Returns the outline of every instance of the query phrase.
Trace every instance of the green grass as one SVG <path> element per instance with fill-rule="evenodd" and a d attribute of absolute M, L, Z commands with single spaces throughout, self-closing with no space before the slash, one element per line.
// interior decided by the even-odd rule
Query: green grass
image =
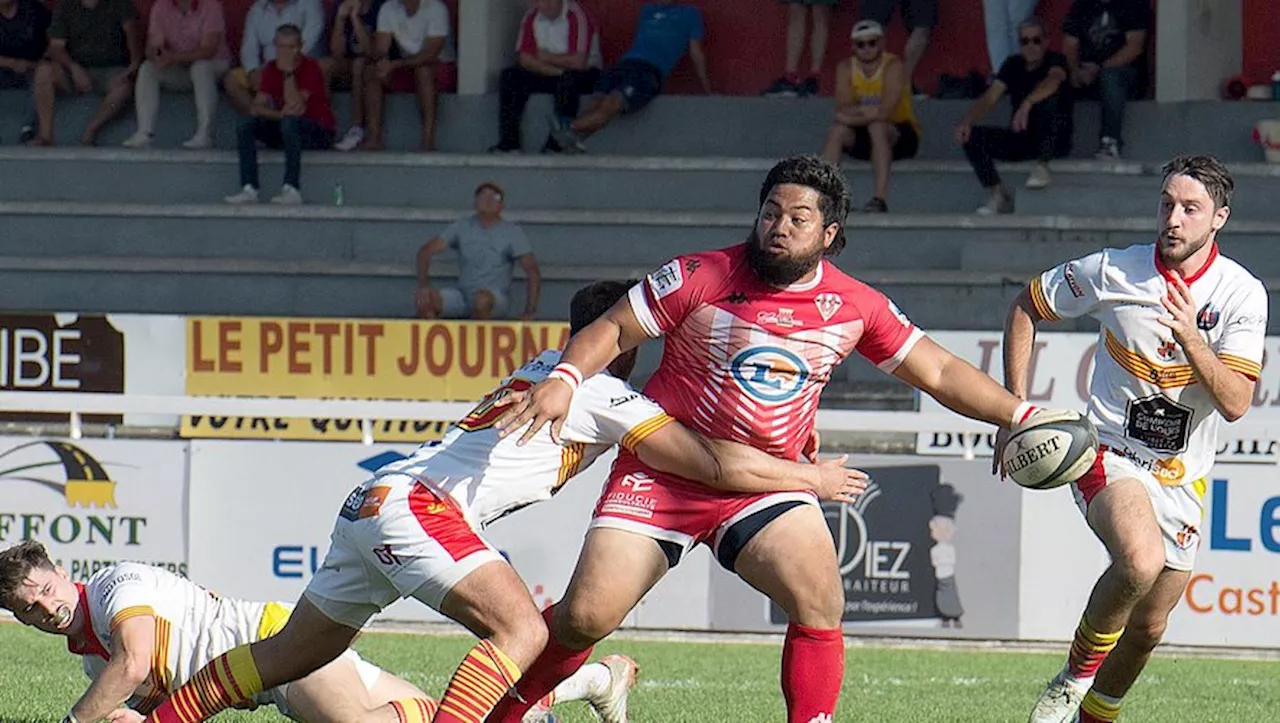
<path fill-rule="evenodd" d="M 896 722 L 1009 721 L 1021 723 L 1044 683 L 1060 666 L 1061 656 L 856 647 L 849 650 L 842 699 L 836 721 Z M 625 641 L 602 643 L 597 653 L 626 652 L 642 664 L 641 682 L 632 697 L 632 718 L 643 723 L 767 722 L 783 720 L 782 701 L 776 685 L 780 651 L 776 645 Z M 1124 723 L 1184 721 L 1234 723 L 1276 720 L 1280 706 L 1280 680 L 1275 663 L 1164 657 L 1157 657 L 1127 701 Z M 0 626 L 0 720 L 4 723 L 56 723 L 87 684 L 76 658 L 67 653 L 62 639 L 7 624 Z M 365 657 L 436 695 L 471 643 L 467 638 L 382 634 L 367 634 L 356 645 Z M 226 713 L 217 719 L 225 722 L 284 720 L 272 711 L 262 710 L 252 713 Z M 585 723 L 594 719 L 580 703 L 570 703 L 556 708 L 568 723 Z"/>

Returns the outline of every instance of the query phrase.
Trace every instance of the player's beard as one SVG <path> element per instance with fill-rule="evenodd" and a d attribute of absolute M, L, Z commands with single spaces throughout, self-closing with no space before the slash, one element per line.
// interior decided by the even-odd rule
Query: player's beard
<path fill-rule="evenodd" d="M 1160 250 L 1161 261 L 1167 266 L 1172 266 L 1183 262 L 1202 249 L 1210 240 L 1213 234 L 1211 229 L 1193 242 L 1183 242 L 1174 247 L 1167 246 L 1167 238 L 1161 239 Z"/>
<path fill-rule="evenodd" d="M 824 248 L 821 242 L 816 243 L 812 251 L 808 253 L 789 252 L 782 255 L 774 255 L 764 249 L 765 244 L 753 228 L 748 245 L 747 259 L 752 270 L 761 280 L 773 286 L 782 287 L 790 286 L 815 269 L 820 262 L 824 252 Z"/>

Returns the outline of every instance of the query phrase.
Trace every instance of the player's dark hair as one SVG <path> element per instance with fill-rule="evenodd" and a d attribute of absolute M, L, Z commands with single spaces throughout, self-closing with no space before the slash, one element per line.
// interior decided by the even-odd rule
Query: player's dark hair
<path fill-rule="evenodd" d="M 1185 175 L 1201 183 L 1214 201 L 1215 209 L 1229 206 L 1234 189 L 1233 177 L 1224 164 L 1215 157 L 1208 155 L 1183 155 L 1174 158 L 1163 167 L 1163 181 L 1167 183 L 1170 177 L 1176 175 Z"/>
<path fill-rule="evenodd" d="M 839 226 L 834 240 L 823 255 L 836 256 L 846 247 L 845 224 L 851 205 L 849 185 L 843 173 L 835 166 L 816 156 L 792 156 L 779 162 L 770 170 L 761 188 L 758 205 L 762 206 L 774 188 L 779 185 L 788 184 L 804 186 L 812 189 L 820 195 L 819 209 L 823 218 L 824 227 L 833 223 Z"/>
<path fill-rule="evenodd" d="M 616 303 L 626 295 L 633 284 L 617 281 L 598 281 L 577 291 L 570 301 L 570 333 L 575 334 L 604 314 Z"/>
<path fill-rule="evenodd" d="M 33 569 L 55 570 L 55 566 L 43 545 L 39 541 L 29 540 L 0 551 L 0 607 L 13 611 L 14 596 Z"/>

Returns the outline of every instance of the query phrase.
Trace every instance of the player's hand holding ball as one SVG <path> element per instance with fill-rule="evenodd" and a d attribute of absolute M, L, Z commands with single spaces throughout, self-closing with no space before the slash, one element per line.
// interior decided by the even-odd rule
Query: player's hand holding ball
<path fill-rule="evenodd" d="M 1099 441 L 1097 429 L 1085 416 L 1073 410 L 1038 410 L 1009 430 L 1002 430 L 997 438 L 995 459 L 1000 466 L 1002 476 L 1008 476 L 1021 486 L 1033 489 L 1052 489 L 1078 480 L 1093 466 L 1098 454 Z"/>

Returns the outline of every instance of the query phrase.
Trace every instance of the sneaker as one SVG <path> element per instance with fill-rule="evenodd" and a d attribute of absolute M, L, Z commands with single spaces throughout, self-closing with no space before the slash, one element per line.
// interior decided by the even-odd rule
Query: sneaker
<path fill-rule="evenodd" d="M 599 661 L 608 668 L 611 674 L 610 683 L 601 694 L 588 696 L 588 701 L 603 723 L 628 723 L 627 702 L 630 690 L 635 686 L 639 669 L 638 664 L 630 657 L 623 655 L 609 655 Z"/>
<path fill-rule="evenodd" d="M 258 202 L 259 198 L 257 189 L 249 185 L 245 185 L 240 192 L 223 198 L 226 203 L 235 205 L 254 204 Z"/>
<path fill-rule="evenodd" d="M 997 188 L 992 190 L 989 195 L 988 200 L 981 206 L 976 209 L 977 215 L 987 216 L 999 214 L 1009 214 L 1014 212 L 1014 201 L 1011 195 Z"/>
<path fill-rule="evenodd" d="M 150 148 L 152 141 L 152 135 L 138 131 L 122 143 L 122 147 L 137 149 Z"/>
<path fill-rule="evenodd" d="M 202 150 L 212 148 L 212 143 L 211 138 L 206 134 L 197 134 L 182 143 L 182 147 L 189 150 Z"/>
<path fill-rule="evenodd" d="M 798 87 L 798 92 L 801 97 L 807 97 L 819 95 L 819 82 L 817 76 L 809 76 L 800 83 Z"/>
<path fill-rule="evenodd" d="M 20 131 L 19 142 L 21 144 L 25 144 L 32 140 L 36 134 L 35 127 L 27 125 L 29 126 L 23 126 Z"/>
<path fill-rule="evenodd" d="M 281 192 L 270 200 L 271 204 L 284 205 L 299 205 L 303 203 L 303 199 L 298 189 L 288 184 L 284 184 L 281 189 Z"/>
<path fill-rule="evenodd" d="M 1033 168 L 1024 186 L 1029 189 L 1042 189 L 1048 187 L 1051 183 L 1051 178 L 1047 163 L 1037 163 Z"/>
<path fill-rule="evenodd" d="M 340 140 L 333 146 L 335 150 L 346 152 L 353 150 L 365 139 L 365 132 L 363 127 L 357 126 L 353 126 L 348 129 Z"/>
<path fill-rule="evenodd" d="M 587 150 L 581 138 L 570 128 L 566 126 L 552 132 L 552 138 L 560 148 L 562 153 L 573 154 L 578 154 L 585 153 Z"/>
<path fill-rule="evenodd" d="M 876 197 L 872 197 L 861 207 L 860 211 L 863 213 L 884 213 L 888 212 L 887 203 L 882 198 Z"/>
<path fill-rule="evenodd" d="M 801 86 L 788 80 L 786 77 L 779 77 L 760 94 L 764 97 L 798 97 L 801 93 Z"/>
<path fill-rule="evenodd" d="M 1070 685 L 1059 675 L 1052 680 L 1041 695 L 1029 717 L 1028 723 L 1072 723 L 1078 720 L 1077 714 L 1085 693 Z"/>
<path fill-rule="evenodd" d="M 1100 141 L 1100 145 L 1098 150 L 1095 154 L 1095 158 L 1099 160 L 1118 160 L 1121 158 L 1119 141 L 1114 138 L 1103 136 Z"/>
<path fill-rule="evenodd" d="M 549 134 L 540 152 L 544 154 L 557 153 L 563 152 L 563 150 L 553 136 Z"/>

